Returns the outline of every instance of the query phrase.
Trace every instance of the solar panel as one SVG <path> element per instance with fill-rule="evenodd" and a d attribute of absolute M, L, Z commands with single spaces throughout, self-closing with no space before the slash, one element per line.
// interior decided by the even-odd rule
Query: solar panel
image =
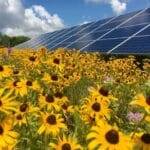
<path fill-rule="evenodd" d="M 131 53 L 131 49 L 133 54 L 135 53 L 142 54 L 149 54 L 150 52 L 150 44 L 149 46 L 150 40 L 150 35 L 148 36 L 134 37 L 130 40 L 126 42 L 126 43 L 115 49 L 112 53 L 115 54 L 119 53 L 122 54 L 126 54 Z"/>
<path fill-rule="evenodd" d="M 53 32 L 54 33 L 47 33 L 40 36 L 34 39 L 20 45 L 18 47 L 23 48 L 21 47 L 26 47 L 37 48 L 41 46 L 44 46 L 50 49 L 55 49 L 60 47 L 74 49 L 79 49 L 82 51 L 98 51 L 104 53 L 111 54 L 109 53 L 116 54 L 129 54 L 133 53 L 134 54 L 138 53 L 140 54 L 144 53 L 146 54 L 150 53 L 150 8 L 146 8 L 146 9 L 118 16 L 97 21 L 82 25 L 80 25 L 65 29 Z"/>

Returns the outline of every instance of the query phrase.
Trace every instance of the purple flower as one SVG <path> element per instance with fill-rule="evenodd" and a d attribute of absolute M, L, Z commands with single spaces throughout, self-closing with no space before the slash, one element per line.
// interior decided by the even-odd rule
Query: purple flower
<path fill-rule="evenodd" d="M 144 115 L 141 113 L 137 112 L 133 113 L 135 112 L 129 112 L 127 115 L 127 119 L 131 122 L 135 123 L 139 123 L 143 118 Z"/>

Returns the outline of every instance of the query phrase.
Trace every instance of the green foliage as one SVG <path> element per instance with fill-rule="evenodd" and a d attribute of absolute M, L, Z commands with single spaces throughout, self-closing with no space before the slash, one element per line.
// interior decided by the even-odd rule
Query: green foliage
<path fill-rule="evenodd" d="M 88 95 L 88 91 L 87 89 L 88 87 L 93 85 L 93 82 L 89 79 L 85 78 L 81 78 L 76 84 L 72 84 L 72 85 L 64 89 L 64 93 L 69 99 L 70 101 L 71 99 L 72 104 L 80 104 L 80 100 L 84 98 Z"/>
<path fill-rule="evenodd" d="M 12 37 L 6 36 L 8 35 L 2 35 L 0 32 L 0 47 L 13 47 L 17 45 L 27 41 L 31 39 L 30 38 L 23 36 L 19 36 L 15 37 L 17 36 Z"/>

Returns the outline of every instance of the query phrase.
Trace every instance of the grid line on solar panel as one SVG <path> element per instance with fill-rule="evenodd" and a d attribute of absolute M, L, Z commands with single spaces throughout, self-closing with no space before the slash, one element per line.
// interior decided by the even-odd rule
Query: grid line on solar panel
<path fill-rule="evenodd" d="M 104 20 L 107 21 L 108 19 L 101 20 L 96 22 L 104 22 Z M 129 14 L 127 14 L 126 16 L 129 15 L 133 14 L 133 13 L 129 13 Z M 123 18 L 125 18 L 125 16 Z M 35 42 L 33 42 L 34 44 Z M 42 43 L 44 45 L 44 43 Z M 47 42 L 47 41 L 44 41 Z M 135 12 L 134 12 L 135 13 Z"/>
<path fill-rule="evenodd" d="M 61 35 L 62 34 L 67 30 L 65 29 L 63 29 L 57 32 L 53 35 L 52 36 L 50 35 L 47 36 L 42 38 L 43 39 L 38 40 L 38 41 L 36 44 L 34 41 L 31 47 L 36 47 L 42 43 L 44 44 L 44 42 L 48 42 L 46 41 L 53 39 L 57 36 Z"/>
<path fill-rule="evenodd" d="M 57 41 L 57 40 L 64 39 L 64 37 L 68 35 L 69 34 L 73 34 L 74 31 L 75 33 L 79 31 L 78 30 L 80 31 L 80 28 L 82 30 L 87 27 L 94 23 L 93 21 L 92 23 L 84 24 L 85 25 L 80 25 L 75 27 L 74 30 L 67 31 L 64 35 L 60 36 L 57 38 L 56 38 L 49 43 L 44 46 L 47 46 Z M 77 31 L 76 32 L 76 30 L 77 30 Z"/>
<path fill-rule="evenodd" d="M 107 52 L 109 54 L 116 49 L 127 42 L 140 33 L 149 27 L 150 27 L 150 24 L 147 25 L 134 34 L 127 39 L 122 42 L 121 43 L 117 45 L 113 48 Z"/>
<path fill-rule="evenodd" d="M 23 43 L 16 46 L 16 48 L 22 48 L 27 45 L 30 44 L 34 43 L 36 40 L 42 38 L 40 37 L 45 37 L 45 35 L 52 34 L 52 35 L 57 31 L 50 33 L 46 33 L 41 35 L 37 37 L 35 37 L 28 41 Z"/>
<path fill-rule="evenodd" d="M 121 26 L 134 18 L 143 13 L 147 10 L 147 8 L 143 10 L 133 16 L 129 18 L 125 21 L 120 24 L 108 32 L 101 36 L 99 38 L 94 41 L 90 43 L 89 43 L 83 47 L 82 46 L 81 51 L 85 49 L 90 45 L 97 41 L 97 40 L 101 39 L 105 36 L 113 31 Z"/>
<path fill-rule="evenodd" d="M 79 33 L 83 30 L 84 30 L 89 27 L 93 25 L 94 24 L 96 23 L 94 21 L 93 23 L 89 24 L 85 27 L 80 26 L 83 27 L 76 32 L 72 33 L 71 32 L 71 36 L 75 35 Z M 54 43 L 58 43 L 58 41 L 61 41 L 67 38 L 64 37 L 69 36 L 70 32 L 69 34 L 65 35 L 64 36 L 59 38 L 60 39 L 57 39 L 54 41 L 50 43 L 49 43 L 46 45 L 44 45 L 49 47 L 49 45 L 52 45 Z"/>
<path fill-rule="evenodd" d="M 34 39 L 33 41 L 28 43 L 29 46 L 29 43 L 31 48 L 34 44 L 35 45 L 38 44 L 40 40 L 48 36 L 53 36 L 51 34 L 49 35 L 44 36 L 44 35 Z"/>
<path fill-rule="evenodd" d="M 54 36 L 46 38 L 47 39 L 43 38 L 43 40 L 39 41 L 39 43 L 35 46 L 41 45 L 39 44 L 43 44 L 43 45 L 47 43 L 49 41 L 51 41 L 58 37 L 62 36 L 64 33 L 67 33 L 65 32 L 71 29 L 75 27 L 73 27 L 68 29 L 63 29 L 59 31 L 61 32 L 56 33 Z"/>
<path fill-rule="evenodd" d="M 123 45 L 114 50 L 111 54 L 120 54 L 118 53 L 123 54 L 128 54 L 126 53 L 130 54 L 128 53 L 133 54 L 150 54 L 150 45 L 149 40 L 150 42 L 150 36 L 142 36 L 144 37 L 140 36 L 142 37 L 135 37 L 131 39 L 131 40 L 127 42 Z"/>
<path fill-rule="evenodd" d="M 57 36 L 54 38 L 49 42 L 49 38 L 47 41 L 46 43 L 45 41 L 45 45 L 47 45 L 47 43 L 51 43 L 56 40 L 60 38 L 61 36 L 63 39 L 64 36 L 70 33 L 78 28 L 78 26 L 75 26 L 75 27 L 67 29 L 66 32 L 62 33 L 61 35 Z"/>
<path fill-rule="evenodd" d="M 76 42 L 77 40 L 81 40 L 82 38 L 83 37 L 80 38 L 73 42 Z M 84 35 L 84 36 L 88 36 L 86 35 L 88 34 Z M 68 47 L 70 46 L 69 44 Z M 116 18 L 115 20 L 117 20 Z M 131 15 L 130 14 L 130 16 L 131 16 Z M 102 30 L 102 29 L 101 28 L 101 30 Z M 106 32 L 106 29 L 105 30 Z M 67 47 L 66 46 L 66 48 L 67 48 Z"/>
<path fill-rule="evenodd" d="M 108 31 L 108 29 L 106 30 L 97 30 L 94 32 L 93 32 L 95 35 L 99 33 L 100 32 L 104 31 Z M 74 38 L 74 36 L 71 38 L 70 39 L 71 42 L 75 40 L 77 38 L 79 38 L 75 36 Z M 137 26 L 138 24 L 136 25 L 126 26 L 123 28 L 128 28 Z M 143 25 L 148 23 L 141 23 L 143 24 L 139 24 L 139 25 Z M 47 37 L 44 37 L 43 40 L 45 39 L 45 41 Z M 37 44 L 34 48 L 38 47 Z M 44 44 L 43 42 L 40 46 L 42 46 L 43 43 L 44 46 Z M 117 28 L 120 29 L 124 27 L 119 27 L 121 28 Z M 77 35 L 77 36 L 81 36 L 82 35 L 78 35 L 79 33 Z M 67 41 L 66 39 L 65 44 Z"/>
<path fill-rule="evenodd" d="M 91 32 L 91 29 L 90 28 L 88 28 L 88 31 L 85 32 L 85 30 L 84 31 L 82 31 L 83 33 L 82 33 L 82 36 L 85 36 L 90 33 L 89 32 L 92 33 L 93 31 Z M 62 43 L 62 40 L 64 41 L 69 38 L 69 36 L 66 36 L 64 40 L 63 39 L 60 39 L 60 41 L 55 42 L 58 45 L 58 43 L 57 42 L 59 42 Z M 105 30 L 103 29 L 105 31 L 109 29 L 105 29 Z M 118 24 L 118 22 L 117 21 L 115 21 Z M 96 30 L 99 29 L 99 27 Z M 115 26 L 114 24 L 113 25 Z M 81 34 L 81 31 L 80 34 Z M 93 27 L 92 27 L 93 28 Z M 109 28 L 110 29 L 110 28 Z M 101 29 L 102 30 L 102 29 Z M 99 31 L 98 31 L 99 32 Z M 78 33 L 79 34 L 79 33 Z M 86 34 L 86 35 L 85 34 Z M 61 42 L 60 42 L 61 41 Z M 51 47 L 50 48 L 51 48 Z"/>
<path fill-rule="evenodd" d="M 112 21 L 114 18 L 112 18 L 106 22 L 101 24 L 96 28 L 92 30 L 90 30 L 92 31 L 86 34 L 89 34 L 93 32 L 99 28 L 100 28 L 106 24 Z M 56 47 L 57 45 L 57 47 L 62 43 L 67 40 L 68 40 L 73 36 L 71 36 L 67 38 L 62 41 L 51 47 L 52 49 Z"/>
<path fill-rule="evenodd" d="M 150 22 L 150 14 L 147 14 L 149 15 L 145 15 L 144 17 L 142 16 L 137 17 L 139 18 L 135 18 L 122 26 L 123 27 L 129 24 L 131 25 L 134 24 L 139 24 L 145 22 L 145 21 Z"/>

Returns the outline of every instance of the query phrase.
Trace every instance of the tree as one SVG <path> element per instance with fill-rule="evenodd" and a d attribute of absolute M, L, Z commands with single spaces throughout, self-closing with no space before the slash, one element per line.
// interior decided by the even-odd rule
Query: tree
<path fill-rule="evenodd" d="M 2 35 L 0 32 L 0 47 L 13 47 L 17 45 L 27 41 L 31 39 L 28 37 L 22 36 L 18 36 L 10 37 L 6 35 Z"/>

